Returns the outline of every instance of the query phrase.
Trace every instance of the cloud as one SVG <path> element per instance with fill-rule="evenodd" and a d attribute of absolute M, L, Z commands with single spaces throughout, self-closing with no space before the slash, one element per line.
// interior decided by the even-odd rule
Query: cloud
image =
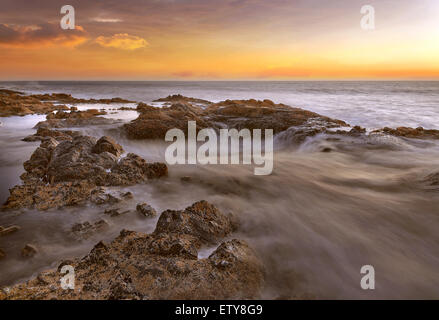
<path fill-rule="evenodd" d="M 96 17 L 91 19 L 92 21 L 102 23 L 114 23 L 123 22 L 123 20 L 122 19 L 114 18 L 108 18 Z"/>
<path fill-rule="evenodd" d="M 60 46 L 67 47 L 74 47 L 86 41 L 88 38 L 86 31 L 80 26 L 76 26 L 75 30 L 62 30 L 59 25 L 47 23 L 46 24 L 22 26 L 16 25 L 0 24 L 0 46 L 5 47 L 21 48 L 44 47 Z"/>
<path fill-rule="evenodd" d="M 118 34 L 114 34 L 113 36 L 108 37 L 100 36 L 94 41 L 103 47 L 108 47 L 121 49 L 128 50 L 133 50 L 146 47 L 149 44 L 146 40 L 140 37 L 127 34 L 128 33 L 122 33 Z"/>

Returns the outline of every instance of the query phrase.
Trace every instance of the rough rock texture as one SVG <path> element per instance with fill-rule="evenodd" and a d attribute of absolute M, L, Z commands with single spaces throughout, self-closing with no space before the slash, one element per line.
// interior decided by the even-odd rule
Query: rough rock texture
<path fill-rule="evenodd" d="M 372 133 L 382 133 L 401 137 L 419 139 L 439 139 L 439 130 L 431 130 L 425 129 L 421 127 L 415 128 L 417 129 L 406 127 L 399 127 L 395 129 L 394 129 L 386 127 L 385 128 L 373 131 Z"/>
<path fill-rule="evenodd" d="M 217 129 L 222 128 L 251 129 L 273 129 L 275 134 L 286 130 L 291 127 L 297 127 L 303 125 L 311 120 L 318 120 L 325 123 L 327 128 L 334 128 L 342 126 L 348 126 L 345 122 L 328 118 L 309 111 L 280 104 L 276 104 L 269 100 L 259 101 L 253 99 L 249 100 L 228 100 L 213 104 L 207 101 L 177 95 L 162 99 L 156 101 L 169 101 L 174 103 L 169 107 L 157 108 L 140 103 L 137 109 L 140 114 L 138 118 L 129 123 L 124 125 L 124 129 L 130 139 L 163 139 L 169 129 L 177 128 L 187 132 L 187 121 L 196 121 L 197 129 L 210 128 Z M 204 109 L 197 104 L 203 104 Z"/>
<path fill-rule="evenodd" d="M 169 129 L 176 128 L 187 132 L 188 121 L 196 121 L 198 130 L 205 128 L 212 127 L 211 123 L 205 120 L 201 117 L 202 109 L 187 103 L 178 102 L 169 107 L 157 108 L 143 104 L 138 105 L 137 109 L 140 113 L 139 117 L 131 122 L 123 126 L 129 138 L 136 139 L 164 139 L 166 133 Z"/>
<path fill-rule="evenodd" d="M 0 260 L 6 257 L 6 253 L 0 248 Z"/>
<path fill-rule="evenodd" d="M 81 134 L 81 133 L 77 131 L 61 130 L 49 130 L 51 129 L 40 127 L 42 128 L 38 128 L 37 132 L 33 135 L 28 136 L 21 140 L 29 142 L 34 141 L 40 141 L 47 140 L 47 138 L 51 137 L 58 141 L 69 140 L 71 141 L 74 136 L 82 135 Z"/>
<path fill-rule="evenodd" d="M 180 94 L 176 94 L 174 95 L 170 95 L 167 97 L 154 100 L 154 102 L 168 102 L 172 103 L 179 102 L 187 102 L 195 104 L 200 104 L 206 106 L 212 104 L 212 102 L 206 100 L 195 98 L 190 97 L 186 97 Z"/>
<path fill-rule="evenodd" d="M 205 232 L 214 231 L 213 238 L 227 235 L 230 230 L 231 221 L 214 207 L 203 200 L 182 211 L 178 211 L 190 225 L 183 233 L 174 233 L 182 229 L 176 218 L 168 219 L 168 213 L 162 213 L 161 224 L 152 234 L 143 234 L 131 231 L 122 230 L 119 236 L 109 244 L 100 242 L 83 258 L 62 262 L 57 270 L 50 270 L 25 283 L 14 286 L 6 293 L 0 291 L 0 299 L 247 299 L 258 298 L 263 281 L 263 267 L 253 250 L 242 240 L 229 240 L 224 242 L 206 259 L 198 259 L 198 249 L 210 236 L 206 236 Z M 59 271 L 63 265 L 70 265 L 75 268 L 75 290 L 62 290 L 59 283 L 62 275 Z M 190 222 L 192 214 L 195 222 Z M 201 218 L 206 214 L 207 218 Z"/>
<path fill-rule="evenodd" d="M 97 141 L 93 137 L 79 135 L 75 135 L 69 140 L 62 140 L 61 142 L 50 136 L 44 140 L 34 152 L 29 160 L 24 163 L 25 172 L 21 177 L 23 184 L 10 189 L 10 196 L 2 208 L 6 209 L 26 207 L 35 207 L 40 210 L 68 205 L 75 205 L 94 198 L 96 203 L 105 203 L 108 199 L 99 199 L 105 196 L 102 189 L 97 188 L 97 186 L 110 186 L 131 185 L 144 182 L 149 179 L 159 178 L 167 175 L 167 166 L 163 163 L 148 163 L 142 158 L 134 154 L 128 154 L 125 158 L 119 159 L 120 155 L 123 151 L 122 147 L 109 137 L 103 137 Z"/>
<path fill-rule="evenodd" d="M 71 232 L 76 238 L 81 239 L 86 239 L 98 232 L 105 230 L 109 226 L 107 222 L 105 220 L 101 219 L 93 223 L 91 223 L 87 221 L 83 223 L 77 223 L 71 227 Z"/>
<path fill-rule="evenodd" d="M 153 217 L 157 215 L 157 214 L 156 210 L 146 203 L 141 203 L 136 205 L 136 211 L 140 214 L 145 217 Z"/>
<path fill-rule="evenodd" d="M 70 94 L 60 93 L 53 93 L 51 94 L 39 94 L 31 95 L 30 97 L 43 101 L 55 101 L 63 103 L 90 103 L 95 104 L 99 103 L 103 104 L 120 103 L 131 103 L 135 102 L 117 97 L 109 99 L 89 99 L 73 98 Z"/>
<path fill-rule="evenodd" d="M 76 111 L 74 110 L 70 112 L 59 111 L 56 113 L 51 113 L 46 116 L 46 119 L 50 120 L 51 119 L 88 119 L 96 116 L 108 114 L 104 111 L 100 111 L 95 109 L 87 109 L 89 110 L 81 111 Z"/>
<path fill-rule="evenodd" d="M 35 97 L 31 96 L 26 96 L 19 92 L 10 90 L 0 89 L 0 117 L 17 116 L 23 116 L 33 114 L 43 114 L 50 113 L 57 110 L 68 110 L 68 107 L 61 105 L 55 105 L 50 102 L 43 102 L 39 99 Z"/>

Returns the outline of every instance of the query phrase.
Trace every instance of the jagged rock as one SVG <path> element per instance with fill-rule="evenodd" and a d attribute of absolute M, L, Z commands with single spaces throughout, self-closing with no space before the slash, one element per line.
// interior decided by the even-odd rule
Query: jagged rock
<path fill-rule="evenodd" d="M 421 127 L 415 128 L 417 129 L 406 127 L 399 127 L 395 129 L 394 129 L 386 127 L 385 128 L 373 131 L 372 134 L 380 133 L 383 134 L 387 134 L 401 137 L 417 139 L 439 139 L 439 130 L 431 130 L 425 129 Z"/>
<path fill-rule="evenodd" d="M 58 141 L 68 140 L 71 141 L 73 137 L 80 135 L 81 135 L 80 132 L 76 131 L 60 130 L 52 130 L 45 128 L 38 128 L 37 132 L 33 135 L 31 135 L 21 140 L 29 142 L 34 141 L 44 141 L 51 137 Z"/>
<path fill-rule="evenodd" d="M 191 103 L 204 105 L 206 106 L 212 104 L 212 102 L 205 100 L 196 98 L 186 97 L 180 94 L 176 94 L 174 95 L 170 95 L 167 97 L 154 100 L 154 102 L 174 102 L 172 103 L 179 102 L 187 102 Z"/>
<path fill-rule="evenodd" d="M 157 215 L 157 213 L 154 208 L 153 208 L 149 205 L 146 203 L 138 203 L 136 207 L 136 211 L 140 214 L 145 217 L 153 217 Z"/>
<path fill-rule="evenodd" d="M 187 131 L 187 121 L 196 121 L 197 129 L 209 128 L 218 129 L 222 127 L 241 129 L 272 129 L 275 134 L 286 130 L 291 127 L 303 126 L 310 120 L 318 120 L 325 123 L 325 128 L 335 128 L 348 125 L 344 121 L 332 119 L 300 108 L 295 108 L 282 104 L 276 104 L 269 100 L 258 101 L 253 99 L 247 100 L 228 100 L 213 104 L 207 101 L 201 102 L 196 99 L 177 95 L 155 101 L 169 101 L 174 102 L 170 107 L 156 108 L 140 103 L 137 109 L 140 113 L 139 117 L 123 127 L 129 138 L 136 139 L 163 139 L 169 129 L 176 128 Z M 195 104 L 201 104 L 208 106 L 204 109 Z"/>
<path fill-rule="evenodd" d="M 105 136 L 104 136 L 100 138 L 92 149 L 92 153 L 93 152 L 97 154 L 100 154 L 104 152 L 108 152 L 118 157 L 124 152 L 123 147 L 118 144 L 117 144 L 115 140 L 109 137 Z"/>
<path fill-rule="evenodd" d="M 3 236 L 11 234 L 16 232 L 20 230 L 21 228 L 19 226 L 13 225 L 14 226 L 5 227 L 1 227 L 0 225 L 0 236 Z"/>
<path fill-rule="evenodd" d="M 214 243 L 232 232 L 237 227 L 231 217 L 221 214 L 217 208 L 206 201 L 199 201 L 184 210 L 167 210 L 162 213 L 158 221 L 154 234 L 167 233 L 174 233 L 191 235 L 197 238 L 203 243 Z"/>
<path fill-rule="evenodd" d="M 3 208 L 9 209 L 24 207 L 35 207 L 41 210 L 56 207 L 81 203 L 87 200 L 91 200 L 96 203 L 101 204 L 122 201 L 110 194 L 106 194 L 97 186 L 110 186 L 131 185 L 144 182 L 150 179 L 159 178 L 167 175 L 167 166 L 163 163 L 147 163 L 143 158 L 131 153 L 119 161 L 119 156 L 123 151 L 122 147 L 109 137 L 103 137 L 97 141 L 92 137 L 80 135 L 73 136 L 72 140 L 66 140 L 59 142 L 50 136 L 40 144 L 29 160 L 24 163 L 25 172 L 21 177 L 24 183 L 16 186 L 10 190 L 10 196 Z"/>
<path fill-rule="evenodd" d="M 93 184 L 86 181 L 81 181 L 79 182 L 64 182 L 49 184 L 41 182 L 18 185 L 10 189 L 10 195 L 1 209 L 35 208 L 39 210 L 46 210 L 52 208 L 60 208 L 58 207 L 77 205 L 83 203 L 91 198 L 93 194 L 99 192 L 99 189 Z"/>
<path fill-rule="evenodd" d="M 145 105 L 139 105 L 137 109 L 140 113 L 138 118 L 123 126 L 129 138 L 136 139 L 164 139 L 166 132 L 170 129 L 177 128 L 187 132 L 188 121 L 196 121 L 197 125 L 197 130 L 210 127 L 215 127 L 213 124 L 201 117 L 202 108 L 191 105 L 187 103 L 178 102 L 169 107 L 157 108 Z"/>
<path fill-rule="evenodd" d="M 80 223 L 76 223 L 76 224 L 72 226 L 71 231 L 75 237 L 82 239 L 86 239 L 98 232 L 105 230 L 109 226 L 107 222 L 105 220 L 101 219 L 93 223 L 93 224 L 87 221 L 88 222 Z"/>
<path fill-rule="evenodd" d="M 0 260 L 6 257 L 6 253 L 0 248 Z"/>
<path fill-rule="evenodd" d="M 69 112 L 59 111 L 55 113 L 51 113 L 46 116 L 46 119 L 50 120 L 53 119 L 88 119 L 96 116 L 108 114 L 104 111 L 102 111 L 94 109 L 87 109 L 89 110 L 79 111 L 72 111 L 72 110 Z"/>
<path fill-rule="evenodd" d="M 37 277 L 24 283 L 16 285 L 2 295 L 0 299 L 251 299 L 258 298 L 263 284 L 263 266 L 254 252 L 244 241 L 232 240 L 224 242 L 206 259 L 198 259 L 198 251 L 200 244 L 207 238 L 204 232 L 214 231 L 213 239 L 228 232 L 228 218 L 211 205 L 203 201 L 184 210 L 184 216 L 193 215 L 197 223 L 192 223 L 190 227 L 200 227 L 204 230 L 200 232 L 189 228 L 188 232 L 176 233 L 179 228 L 165 228 L 160 232 L 145 234 L 124 230 L 109 244 L 100 241 L 84 258 L 65 261 L 56 269 L 44 272 L 43 282 Z M 67 264 L 73 266 L 75 271 L 75 290 L 62 290 L 59 284 L 61 266 Z M 203 211 L 208 216 L 205 220 L 199 216 Z M 223 229 L 209 229 L 212 224 Z"/>
<path fill-rule="evenodd" d="M 28 258 L 32 257 L 36 255 L 38 251 L 35 246 L 34 246 L 30 244 L 26 244 L 26 245 L 21 251 L 22 258 L 23 257 Z"/>
<path fill-rule="evenodd" d="M 33 114 L 44 114 L 52 112 L 58 110 L 67 110 L 67 106 L 55 105 L 50 102 L 43 102 L 39 99 L 35 97 L 31 96 L 27 96 L 20 92 L 9 90 L 0 90 L 0 117 L 17 116 L 23 116 Z"/>

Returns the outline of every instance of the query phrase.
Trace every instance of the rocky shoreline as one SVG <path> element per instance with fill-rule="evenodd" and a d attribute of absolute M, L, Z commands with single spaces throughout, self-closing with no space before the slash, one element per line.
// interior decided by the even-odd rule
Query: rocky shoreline
<path fill-rule="evenodd" d="M 153 180 L 167 179 L 168 166 L 161 162 L 149 163 L 137 154 L 125 152 L 123 146 L 109 136 L 93 137 L 72 129 L 98 124 L 116 124 L 121 135 L 131 140 L 152 139 L 163 139 L 168 130 L 174 128 L 186 131 L 188 121 L 196 121 L 198 128 L 272 129 L 281 138 L 300 144 L 310 137 L 325 133 L 329 139 L 336 139 L 337 135 L 368 139 L 378 135 L 401 137 L 405 139 L 439 139 L 439 130 L 427 130 L 423 128 L 385 128 L 369 132 L 359 126 L 353 127 L 343 121 L 329 118 L 309 111 L 265 100 L 228 100 L 216 103 L 205 100 L 175 95 L 155 100 L 165 104 L 160 108 L 141 103 L 137 105 L 138 118 L 127 124 L 101 117 L 105 112 L 93 109 L 82 111 L 55 103 L 130 103 L 134 102 L 118 98 L 94 100 L 77 99 L 67 94 L 24 95 L 20 92 L 1 89 L 0 94 L 0 116 L 22 116 L 32 114 L 46 114 L 46 120 L 36 126 L 36 133 L 23 139 L 25 141 L 39 141 L 40 145 L 24 164 L 25 173 L 20 176 L 22 183 L 10 189 L 10 195 L 1 210 L 36 209 L 40 211 L 89 204 L 99 206 L 123 201 L 131 196 L 129 192 L 116 195 L 107 188 L 145 184 Z M 0 299 L 250 299 L 259 298 L 264 285 L 264 268 L 261 260 L 246 242 L 231 237 L 239 226 L 235 217 L 221 213 L 216 207 L 205 201 L 199 201 L 183 210 L 166 210 L 161 213 L 154 232 L 148 234 L 124 230 L 110 243 L 99 242 L 85 257 L 61 262 L 58 268 L 41 273 L 35 278 L 0 292 Z M 72 233 L 79 238 L 86 238 L 92 233 L 98 233 L 107 225 L 103 219 L 95 222 L 79 223 L 72 227 Z M 74 290 L 63 290 L 59 285 L 62 265 L 73 265 L 76 275 L 76 286 Z M 136 211 L 147 218 L 157 215 L 155 209 L 146 203 L 139 203 Z M 19 231 L 19 226 L 0 226 L 0 237 Z M 32 258 L 38 251 L 30 243 L 22 250 L 23 257 Z M 207 246 L 216 246 L 215 250 L 206 258 L 199 258 L 199 250 Z M 124 215 L 116 208 L 108 208 L 105 213 L 110 217 Z M 437 184 L 437 173 L 426 178 L 433 185 Z M 9 258 L 0 248 L 0 260 Z M 329 148 L 320 151 L 332 152 Z"/>

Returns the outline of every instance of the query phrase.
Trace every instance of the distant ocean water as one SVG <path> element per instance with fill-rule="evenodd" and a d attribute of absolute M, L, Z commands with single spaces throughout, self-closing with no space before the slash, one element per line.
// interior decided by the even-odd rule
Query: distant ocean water
<path fill-rule="evenodd" d="M 439 129 L 439 82 L 429 81 L 296 81 L 216 81 L 210 82 L 146 81 L 127 82 L 111 81 L 73 81 L 31 81 L 29 82 L 0 82 L 0 87 L 21 90 L 27 93 L 41 93 L 58 92 L 69 93 L 76 97 L 83 98 L 109 98 L 118 96 L 124 98 L 148 103 L 155 99 L 178 93 L 183 95 L 205 99 L 216 102 L 227 99 L 269 99 L 277 103 L 283 103 L 313 111 L 331 117 L 343 120 L 353 125 L 360 125 L 367 128 L 391 127 L 406 126 Z"/>

